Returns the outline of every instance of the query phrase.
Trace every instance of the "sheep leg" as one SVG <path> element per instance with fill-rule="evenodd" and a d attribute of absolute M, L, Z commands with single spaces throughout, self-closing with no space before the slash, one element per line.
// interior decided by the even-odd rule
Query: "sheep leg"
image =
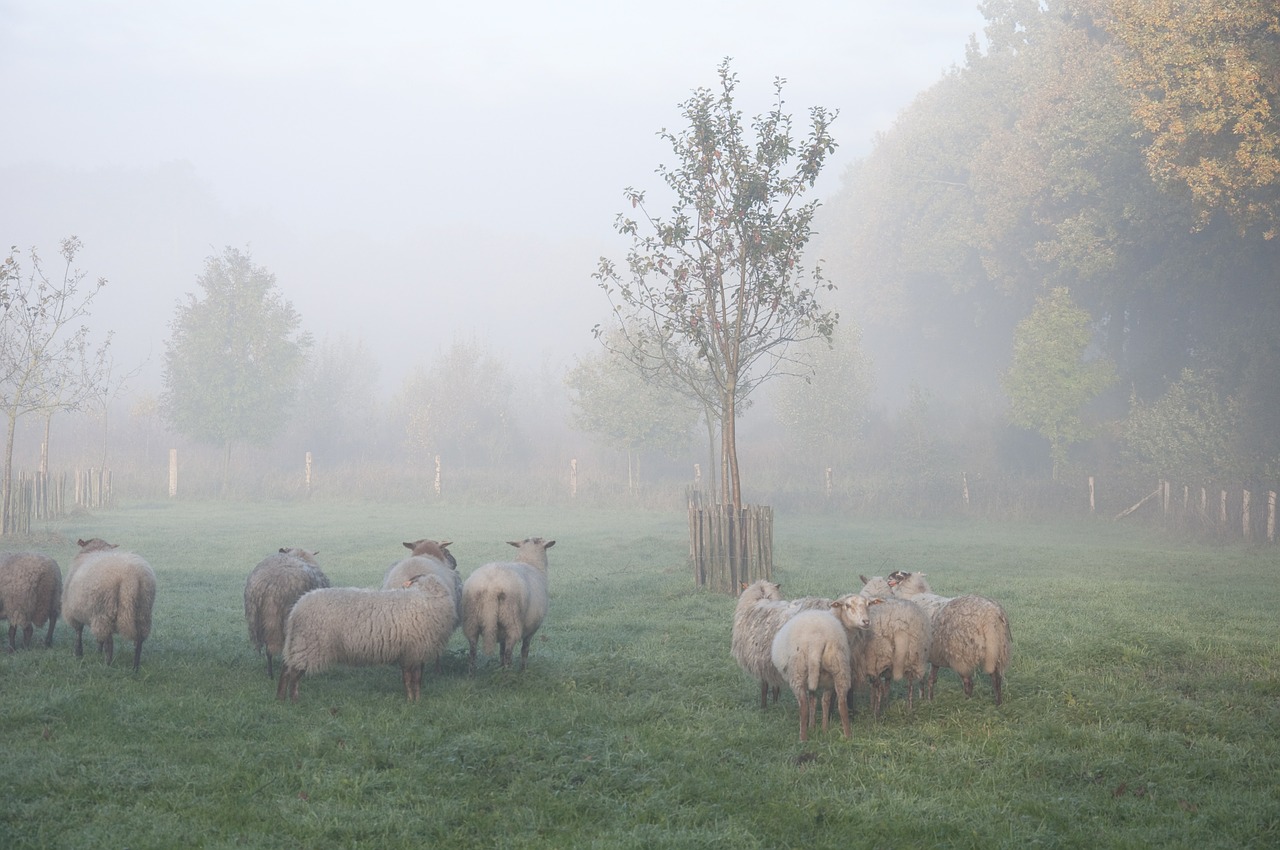
<path fill-rule="evenodd" d="M 107 666 L 112 664 L 114 653 L 114 645 L 113 634 L 108 636 L 105 640 L 100 642 L 100 651 L 105 652 L 105 659 Z"/>
<path fill-rule="evenodd" d="M 842 689 L 837 695 L 837 704 L 842 726 L 842 734 L 845 739 L 851 738 L 851 727 L 847 695 L 848 691 Z"/>
<path fill-rule="evenodd" d="M 476 668 L 477 648 L 477 641 L 473 639 L 469 639 L 469 673 L 474 674 Z"/>
<path fill-rule="evenodd" d="M 971 698 L 973 691 L 973 684 L 972 675 L 968 676 L 962 677 L 963 688 L 966 698 Z"/>
<path fill-rule="evenodd" d="M 808 739 L 808 733 L 810 706 L 810 700 L 807 690 L 799 694 L 800 734 L 800 741 L 805 743 Z"/>
<path fill-rule="evenodd" d="M 11 654 L 17 651 L 15 641 L 17 628 L 15 625 L 11 624 L 8 631 L 8 652 Z"/>
<path fill-rule="evenodd" d="M 77 624 L 74 628 L 76 637 L 74 649 L 74 656 L 78 658 L 83 656 L 83 624 Z"/>
<path fill-rule="evenodd" d="M 139 638 L 135 643 L 133 665 L 133 670 L 136 674 L 140 667 L 140 658 L 143 644 L 143 640 Z"/>
<path fill-rule="evenodd" d="M 274 678 L 273 667 L 273 656 L 269 648 L 266 653 L 266 670 L 269 678 Z"/>
<path fill-rule="evenodd" d="M 287 663 L 282 662 L 277 689 L 277 700 L 289 699 L 296 702 L 298 698 L 298 683 L 303 671 L 290 667 Z"/>
<path fill-rule="evenodd" d="M 1002 704 L 1002 676 L 999 670 L 992 672 L 991 677 L 995 700 L 995 704 L 998 706 Z"/>
<path fill-rule="evenodd" d="M 831 690 L 824 690 L 822 696 L 822 731 L 825 735 L 828 730 L 828 725 L 830 708 Z"/>
<path fill-rule="evenodd" d="M 775 685 L 772 689 L 772 699 L 774 704 L 777 704 L 780 694 L 780 687 Z"/>
<path fill-rule="evenodd" d="M 768 697 L 770 689 L 768 683 L 762 680 L 760 684 L 760 701 L 762 710 L 768 707 Z M 775 702 L 776 700 L 776 691 L 775 693 Z"/>
<path fill-rule="evenodd" d="M 907 692 L 906 690 L 909 711 L 913 710 L 913 701 L 915 685 L 915 679 L 914 675 L 909 675 L 906 677 L 907 685 Z"/>
<path fill-rule="evenodd" d="M 420 682 L 421 673 L 421 665 L 412 665 L 407 665 L 402 668 L 402 677 L 405 688 L 407 700 L 411 702 L 416 701 L 417 697 L 415 689 L 415 671 Z"/>
<path fill-rule="evenodd" d="M 933 701 L 934 695 L 935 687 L 939 669 L 937 665 L 931 663 L 928 681 L 928 697 L 929 701 Z"/>
<path fill-rule="evenodd" d="M 52 646 L 52 640 L 54 632 L 57 616 L 55 615 L 50 618 L 45 641 L 45 645 L 47 648 Z"/>
<path fill-rule="evenodd" d="M 527 660 L 529 653 L 530 644 L 532 635 L 522 638 L 521 649 L 521 670 L 525 669 L 527 664 Z"/>
<path fill-rule="evenodd" d="M 34 632 L 34 626 L 29 623 L 23 628 L 23 643 L 24 649 L 30 649 Z"/>

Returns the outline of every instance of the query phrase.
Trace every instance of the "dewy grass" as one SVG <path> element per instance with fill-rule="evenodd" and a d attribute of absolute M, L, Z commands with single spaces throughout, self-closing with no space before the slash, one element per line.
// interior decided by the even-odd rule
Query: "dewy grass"
<path fill-rule="evenodd" d="M 743 848 L 885 846 L 978 847 L 1271 847 L 1280 842 L 1280 805 L 1272 788 L 1280 767 L 1280 623 L 1280 550 L 1186 546 L 1105 522 L 1058 528 L 966 523 L 886 523 L 778 515 L 775 573 L 787 595 L 834 595 L 858 588 L 858 575 L 924 568 L 939 594 L 978 592 L 1000 599 L 1013 620 L 1014 650 L 1004 705 L 996 709 L 982 677 L 969 701 L 949 670 L 940 675 L 936 699 L 908 712 L 899 692 L 878 721 L 868 718 L 863 690 L 849 741 L 834 728 L 801 745 L 792 697 L 760 710 L 757 685 L 738 670 L 728 651 L 734 599 L 693 589 L 684 516 L 654 512 L 280 503 L 150 504 L 65 521 L 50 530 L 67 542 L 47 549 L 66 569 L 78 537 L 101 536 L 147 556 L 159 576 L 154 625 L 138 674 L 91 651 L 75 660 L 70 629 L 60 622 L 53 645 L 0 658 L 0 847 L 282 847 Z M 450 538 L 462 573 L 513 552 L 504 541 L 532 535 L 551 537 L 551 609 L 524 672 L 500 669 L 489 657 L 468 677 L 465 641 L 455 634 L 442 674 L 427 671 L 420 703 L 405 701 L 398 670 L 337 668 L 302 680 L 299 702 L 280 704 L 244 629 L 243 580 L 259 559 L 285 545 L 313 548 L 334 584 L 375 586 L 409 539 Z"/>

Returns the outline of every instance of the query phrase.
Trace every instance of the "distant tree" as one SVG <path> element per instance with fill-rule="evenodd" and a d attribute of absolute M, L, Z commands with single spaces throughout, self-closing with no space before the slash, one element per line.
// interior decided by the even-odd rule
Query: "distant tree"
<path fill-rule="evenodd" d="M 1207 373 L 1186 369 L 1159 399 L 1147 404 L 1136 398 L 1132 399 L 1130 413 L 1123 425 L 1122 440 L 1128 461 L 1149 475 L 1207 485 L 1220 477 L 1235 473 L 1232 444 L 1240 420 L 1238 406 L 1233 399 L 1220 397 L 1217 387 L 1219 381 Z"/>
<path fill-rule="evenodd" d="M 681 107 L 689 126 L 680 132 L 661 131 L 677 158 L 674 166 L 659 165 L 658 173 L 674 197 L 670 219 L 650 214 L 644 192 L 629 187 L 624 194 L 640 217 L 618 216 L 615 229 L 632 240 L 625 276 L 605 257 L 594 276 L 610 300 L 632 351 L 657 353 L 636 359 L 685 383 L 692 397 L 714 396 L 721 431 L 720 498 L 738 509 L 742 503 L 736 443 L 737 406 L 760 383 L 794 365 L 787 357 L 788 346 L 816 337 L 831 338 L 838 316 L 819 305 L 818 292 L 830 288 L 817 265 L 807 274 L 802 262 L 818 201 L 800 202 L 836 146 L 828 128 L 836 115 L 820 107 L 811 108 L 809 136 L 798 141 L 792 137 L 792 117 L 783 110 L 783 79 L 776 80 L 774 107 L 748 124 L 734 103 L 738 80 L 727 59 L 718 67 L 719 89 L 699 88 Z"/>
<path fill-rule="evenodd" d="M 221 446 L 224 453 L 222 490 L 228 492 L 233 445 L 244 443 L 266 445 L 286 425 L 308 349 L 312 346 L 311 334 L 298 331 L 302 320 L 291 304 L 278 295 L 275 275 L 254 264 L 249 254 L 227 246 L 221 255 L 207 257 L 205 271 L 197 281 L 204 297 L 189 293 L 177 307 L 165 353 L 162 404 L 173 429 L 195 440 Z"/>
<path fill-rule="evenodd" d="M 1087 312 L 1075 306 L 1066 288 L 1056 288 L 1039 300 L 1031 314 L 1019 323 L 1015 331 L 1012 363 L 1004 378 L 1004 385 L 1010 399 L 1010 422 L 1035 431 L 1049 441 L 1055 480 L 1065 466 L 1067 448 L 1089 436 L 1090 430 L 1082 416 L 1084 406 L 1115 381 L 1114 369 L 1109 360 L 1098 358 L 1089 360 L 1084 357 L 1092 339 L 1091 317 Z"/>
<path fill-rule="evenodd" d="M 803 347 L 802 356 L 812 369 L 811 376 L 786 378 L 776 383 L 774 397 L 778 419 L 784 430 L 785 439 L 793 455 L 828 465 L 843 465 L 849 461 L 860 431 L 866 422 L 871 384 L 870 365 L 860 347 L 860 336 L 856 325 L 841 324 L 830 344 L 817 340 Z"/>
<path fill-rule="evenodd" d="M 628 488 L 632 488 L 639 474 L 639 455 L 644 451 L 672 453 L 688 446 L 692 429 L 700 411 L 686 398 L 647 379 L 634 368 L 627 359 L 610 348 L 578 359 L 565 378 L 571 393 L 571 417 L 574 427 L 584 432 L 597 435 L 608 445 L 626 452 L 628 463 Z"/>
<path fill-rule="evenodd" d="M 419 456 L 445 455 L 456 467 L 498 463 L 512 456 L 521 439 L 512 408 L 515 382 L 506 366 L 489 350 L 478 342 L 457 340 L 428 367 L 421 367 L 408 377 L 395 404 L 404 420 L 406 445 Z"/>
<path fill-rule="evenodd" d="M 379 410 L 377 391 L 379 368 L 374 356 L 362 341 L 340 335 L 325 338 L 315 347 L 302 372 L 297 400 L 293 406 L 293 423 L 289 432 L 298 448 L 318 453 L 330 463 L 355 456 L 372 446 L 371 435 L 376 433 Z"/>
<path fill-rule="evenodd" d="M 1153 177 L 1185 185 L 1202 209 L 1202 223 L 1215 211 L 1225 211 L 1243 228 L 1258 224 L 1265 239 L 1273 239 L 1280 228 L 1280 48 L 1280 8 L 1271 0 L 1100 0 L 1103 24 L 1126 48 L 1119 56 L 1120 77 L 1136 95 L 1134 114 L 1144 129 L 1147 159 Z"/>
<path fill-rule="evenodd" d="M 29 250 L 30 269 L 24 278 L 16 247 L 0 266 L 0 369 L 0 404 L 7 418 L 3 481 L 3 533 L 8 534 L 14 529 L 11 501 L 14 438 L 18 419 L 27 413 L 43 413 L 49 418 L 53 412 L 77 410 L 98 391 L 96 382 L 106 361 L 109 341 L 96 350 L 89 347 L 87 326 L 78 323 L 87 318 L 92 300 L 106 283 L 104 277 L 82 290 L 86 273 L 74 267 L 75 258 L 83 244 L 74 236 L 62 240 L 59 252 L 64 261 L 61 279 L 49 280 L 36 249 Z"/>

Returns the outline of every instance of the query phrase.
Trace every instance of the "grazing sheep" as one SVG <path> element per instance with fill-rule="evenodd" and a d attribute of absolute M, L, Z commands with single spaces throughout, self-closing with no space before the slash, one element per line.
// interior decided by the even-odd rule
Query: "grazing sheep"
<path fill-rule="evenodd" d="M 244 590 L 244 610 L 251 643 L 258 652 L 265 650 L 267 676 L 273 678 L 273 657 L 280 654 L 283 649 L 287 617 L 294 604 L 302 595 L 311 590 L 330 586 L 330 582 L 315 560 L 317 553 L 299 548 L 283 548 L 262 560 L 247 577 Z"/>
<path fill-rule="evenodd" d="M 960 676 L 966 697 L 972 696 L 974 671 L 980 669 L 990 677 L 996 706 L 1001 705 L 1004 675 L 1010 662 L 1012 650 L 1011 630 L 1007 614 L 998 602 L 983 596 L 967 595 L 948 599 L 933 594 L 924 573 L 908 573 L 899 571 L 888 576 L 897 595 L 917 601 L 924 599 L 931 617 L 932 633 L 929 652 L 930 670 L 927 695 L 932 699 L 939 668 L 951 668 Z"/>
<path fill-rule="evenodd" d="M 114 652 L 113 635 L 118 632 L 123 638 L 134 641 L 133 671 L 139 670 L 142 644 L 150 635 L 156 582 L 153 570 L 141 556 L 124 550 L 99 538 L 79 540 L 80 552 L 74 557 L 68 570 L 63 593 L 63 617 L 76 633 L 74 656 L 81 657 L 83 653 L 82 634 L 88 624 L 100 650 L 104 650 L 106 663 L 112 664 Z"/>
<path fill-rule="evenodd" d="M 34 552 L 0 554 L 0 617 L 9 619 L 8 648 L 9 653 L 16 651 L 16 636 L 18 629 L 23 629 L 23 648 L 30 648 L 35 628 L 48 624 L 45 646 L 51 646 L 54 629 L 60 611 L 63 583 L 61 571 L 56 561 L 47 555 Z"/>
<path fill-rule="evenodd" d="M 556 541 L 535 537 L 508 544 L 518 549 L 517 561 L 489 563 L 475 570 L 463 583 L 463 631 L 469 643 L 470 654 L 469 669 L 475 671 L 478 641 L 483 634 L 485 654 L 493 654 L 495 641 L 499 644 L 501 667 L 511 666 L 515 643 L 521 644 L 521 670 L 525 669 L 531 639 L 540 626 L 548 610 L 548 564 L 546 550 L 554 545 Z"/>
<path fill-rule="evenodd" d="M 462 618 L 462 580 L 456 569 L 456 560 L 448 550 L 449 541 L 439 542 L 427 539 L 421 539 L 413 542 L 403 542 L 403 546 L 411 550 L 409 557 L 390 565 L 384 577 L 382 589 L 395 589 L 403 586 L 404 582 L 416 575 L 423 574 L 435 575 L 444 586 L 451 591 L 455 603 L 456 623 L 460 623 Z"/>
<path fill-rule="evenodd" d="M 801 741 L 807 741 L 814 710 L 813 695 L 822 690 L 822 729 L 827 731 L 831 692 L 835 691 L 844 737 L 849 739 L 851 732 L 848 709 L 848 694 L 852 686 L 851 640 L 854 634 L 865 631 L 871 625 L 867 607 L 873 602 L 861 596 L 850 595 L 831 602 L 828 610 L 814 609 L 799 611 L 782 625 L 771 644 L 771 656 L 775 666 L 788 682 L 799 704 Z"/>
<path fill-rule="evenodd" d="M 418 701 L 425 663 L 439 659 L 456 624 L 451 593 L 434 575 L 422 574 L 407 580 L 403 589 L 323 588 L 310 591 L 298 600 L 288 618 L 277 698 L 297 701 L 299 682 L 303 675 L 320 672 L 335 664 L 358 666 L 399 663 L 408 701 Z"/>
<path fill-rule="evenodd" d="M 924 610 L 910 601 L 902 599 L 871 597 L 880 601 L 871 609 L 869 634 L 862 644 L 862 656 L 855 659 L 855 668 L 860 667 L 871 684 L 871 711 L 873 716 L 878 716 L 889 695 L 891 683 L 906 680 L 908 709 L 913 708 L 916 685 L 918 681 L 923 695 L 931 630 L 929 619 Z"/>

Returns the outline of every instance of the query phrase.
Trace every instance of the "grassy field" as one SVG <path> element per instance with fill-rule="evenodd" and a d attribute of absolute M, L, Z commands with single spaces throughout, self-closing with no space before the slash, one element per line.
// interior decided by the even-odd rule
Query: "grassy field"
<path fill-rule="evenodd" d="M 956 523 L 887 523 L 780 515 L 777 520 L 778 578 L 786 595 L 834 595 L 858 588 L 857 574 L 924 568 L 939 593 L 983 592 L 1005 603 L 1016 642 L 1003 707 L 994 707 L 985 678 L 967 701 L 955 676 L 943 672 L 935 701 L 909 712 L 899 698 L 874 722 L 861 692 L 850 741 L 835 728 L 801 745 L 793 699 L 760 711 L 757 685 L 738 670 L 728 653 L 734 599 L 694 590 L 686 565 L 687 541 L 683 516 L 644 512 L 281 503 L 137 505 L 62 522 L 36 544 L 68 567 L 77 537 L 100 536 L 146 555 L 159 576 L 153 632 L 134 675 L 127 644 L 109 669 L 95 652 L 75 660 L 70 629 L 60 621 L 53 645 L 0 658 L 0 848 L 342 847 L 683 848 L 872 847 L 1280 847 L 1280 550 L 1190 546 L 1106 522 L 1062 528 Z M 455 633 L 443 675 L 426 674 L 420 703 L 406 703 L 398 669 L 340 669 L 303 679 L 297 704 L 280 704 L 244 629 L 241 593 L 248 570 L 280 545 L 313 547 L 334 584 L 375 586 L 408 539 L 449 537 L 462 574 L 513 551 L 501 541 L 534 535 L 550 537 L 552 608 L 523 675 L 487 662 L 473 678 L 466 674 L 465 641 Z"/>

